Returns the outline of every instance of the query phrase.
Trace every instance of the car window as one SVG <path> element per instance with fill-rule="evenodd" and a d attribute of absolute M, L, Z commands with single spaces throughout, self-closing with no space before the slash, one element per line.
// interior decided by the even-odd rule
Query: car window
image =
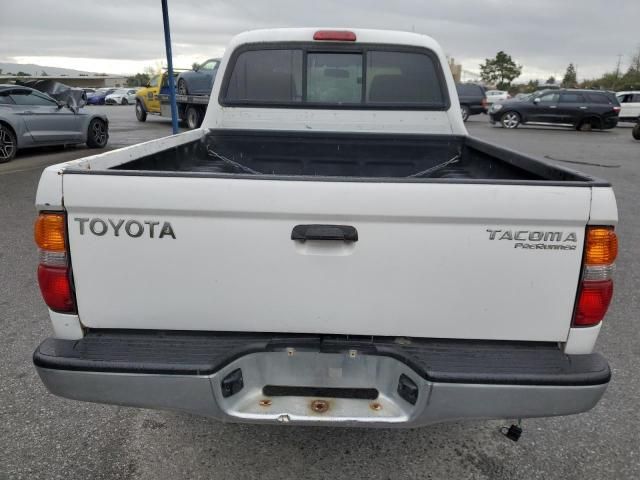
<path fill-rule="evenodd" d="M 288 102 L 302 102 L 302 62 L 303 54 L 301 50 L 288 50 L 251 50 L 242 52 L 237 58 L 228 84 L 226 97 L 228 101 Z"/>
<path fill-rule="evenodd" d="M 584 103 L 587 101 L 586 100 L 582 94 L 578 93 L 563 93 L 562 95 L 561 93 L 560 101 L 564 103 Z"/>
<path fill-rule="evenodd" d="M 633 95 L 629 94 L 623 94 L 621 95 L 617 95 L 617 100 L 618 98 L 619 103 L 627 103 L 632 101 Z"/>
<path fill-rule="evenodd" d="M 212 61 L 209 61 L 200 66 L 200 70 L 212 71 L 213 70 L 217 67 L 219 62 L 215 60 L 210 60 Z"/>
<path fill-rule="evenodd" d="M 15 104 L 15 103 L 9 95 L 10 94 L 0 94 L 0 105 L 5 105 L 9 104 L 10 105 Z"/>
<path fill-rule="evenodd" d="M 586 95 L 591 103 L 604 104 L 608 104 L 612 103 L 610 99 L 605 95 L 601 93 L 593 93 L 591 92 Z"/>
<path fill-rule="evenodd" d="M 464 96 L 483 96 L 482 90 L 480 86 L 475 85 L 463 84 L 457 84 L 456 87 L 459 95 Z"/>
<path fill-rule="evenodd" d="M 354 54 L 346 53 L 309 53 L 307 57 L 307 101 L 325 103 L 360 103 L 362 99 L 363 79 L 362 56 L 359 52 Z"/>
<path fill-rule="evenodd" d="M 444 98 L 435 65 L 431 57 L 421 53 L 382 51 L 369 51 L 367 55 L 367 67 L 366 71 L 367 87 L 366 99 L 368 103 L 402 104 L 423 105 L 444 105 Z"/>
<path fill-rule="evenodd" d="M 157 87 L 158 85 L 158 76 L 151 78 L 149 82 L 149 86 L 152 87 Z"/>
<path fill-rule="evenodd" d="M 226 101 L 247 103 L 254 102 L 327 104 L 338 105 L 401 105 L 443 108 L 446 103 L 446 95 L 443 90 L 436 63 L 431 55 L 423 53 L 371 50 L 364 52 L 359 51 L 327 52 L 306 52 L 301 49 L 278 50 L 250 50 L 240 53 L 236 58 L 226 88 Z M 303 76 L 303 64 L 307 65 Z"/>
<path fill-rule="evenodd" d="M 13 91 L 10 95 L 15 104 L 20 105 L 50 106 L 57 106 L 57 104 L 54 100 L 44 96 L 38 93 L 30 91 Z"/>
<path fill-rule="evenodd" d="M 638 94 L 634 94 L 632 100 L 633 103 L 640 103 L 640 93 L 636 93 Z"/>
<path fill-rule="evenodd" d="M 550 93 L 537 97 L 540 99 L 540 103 L 557 103 L 559 98 L 559 94 L 557 93 Z"/>

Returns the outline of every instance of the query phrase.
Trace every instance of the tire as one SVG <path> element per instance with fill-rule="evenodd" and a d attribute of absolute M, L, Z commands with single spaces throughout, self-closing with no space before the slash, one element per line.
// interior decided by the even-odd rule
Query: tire
<path fill-rule="evenodd" d="M 122 102 L 121 100 L 121 105 L 128 105 L 128 101 L 127 99 L 123 97 Z"/>
<path fill-rule="evenodd" d="M 465 105 L 460 105 L 463 122 L 466 122 L 468 119 L 470 115 L 470 111 L 469 107 Z"/>
<path fill-rule="evenodd" d="M 11 161 L 15 156 L 17 152 L 17 139 L 15 134 L 11 128 L 5 125 L 0 124 L 0 163 L 5 163 Z"/>
<path fill-rule="evenodd" d="M 602 121 L 598 118 L 592 117 L 590 118 L 586 118 L 581 121 L 576 128 L 579 131 L 585 132 L 590 131 L 597 128 L 601 129 Z"/>
<path fill-rule="evenodd" d="M 197 107 L 189 106 L 185 113 L 185 119 L 187 127 L 191 130 L 199 128 L 202 122 L 202 115 L 200 111 Z"/>
<path fill-rule="evenodd" d="M 516 112 L 510 111 L 512 112 L 505 112 L 501 117 L 500 121 L 503 127 L 509 129 L 514 129 L 518 127 L 521 122 L 521 116 Z"/>
<path fill-rule="evenodd" d="M 639 123 L 635 125 L 632 131 L 632 135 L 635 140 L 640 140 L 640 123 Z"/>
<path fill-rule="evenodd" d="M 183 95 L 188 95 L 188 91 L 187 87 L 186 82 L 184 79 L 180 79 L 178 82 L 178 94 Z"/>
<path fill-rule="evenodd" d="M 136 103 L 136 108 L 135 108 L 137 120 L 141 122 L 145 122 L 147 118 L 147 113 L 141 101 L 137 100 Z"/>
<path fill-rule="evenodd" d="M 89 148 L 103 148 L 106 146 L 108 139 L 108 127 L 105 121 L 99 118 L 94 118 L 90 123 L 88 128 L 87 137 L 87 141 L 86 143 Z"/>

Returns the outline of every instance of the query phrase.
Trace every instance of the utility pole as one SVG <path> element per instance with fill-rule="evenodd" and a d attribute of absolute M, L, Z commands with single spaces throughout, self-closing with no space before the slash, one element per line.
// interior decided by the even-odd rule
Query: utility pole
<path fill-rule="evenodd" d="M 168 71 L 168 75 L 169 95 L 171 107 L 172 126 L 173 134 L 178 134 L 178 127 L 177 108 L 175 86 L 175 81 L 173 73 L 172 53 L 168 9 L 167 0 L 161 0 L 163 19 L 165 43 Z"/>
<path fill-rule="evenodd" d="M 616 79 L 619 79 L 620 75 L 621 62 L 623 55 L 624 54 L 619 54 L 617 55 L 618 59 L 616 67 Z"/>

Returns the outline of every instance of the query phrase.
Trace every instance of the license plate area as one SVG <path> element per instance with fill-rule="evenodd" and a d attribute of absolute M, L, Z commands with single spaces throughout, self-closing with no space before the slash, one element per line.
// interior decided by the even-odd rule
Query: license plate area
<path fill-rule="evenodd" d="M 256 421 L 319 423 L 330 422 L 364 422 L 403 423 L 411 421 L 424 407 L 429 394 L 430 384 L 404 363 L 394 358 L 376 355 L 360 354 L 353 350 L 337 353 L 284 349 L 280 351 L 261 352 L 240 357 L 211 377 L 212 388 L 221 409 L 228 415 L 235 418 Z M 406 396 L 407 381 L 414 385 L 417 393 L 415 398 Z M 230 387 L 227 382 L 232 378 L 235 383 Z"/>

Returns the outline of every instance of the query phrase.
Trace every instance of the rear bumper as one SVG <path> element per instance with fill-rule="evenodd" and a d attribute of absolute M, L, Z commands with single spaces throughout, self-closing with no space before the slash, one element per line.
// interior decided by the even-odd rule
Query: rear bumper
<path fill-rule="evenodd" d="M 44 384 L 54 394 L 78 400 L 141 407 L 183 411 L 229 421 L 259 423 L 289 422 L 299 424 L 383 426 L 414 426 L 465 418 L 521 418 L 581 413 L 593 407 L 605 391 L 611 374 L 606 362 L 599 354 L 567 356 L 551 344 L 525 343 L 374 339 L 365 342 L 349 339 L 296 336 L 166 333 L 91 333 L 79 341 L 48 339 L 34 352 L 34 363 Z"/>

